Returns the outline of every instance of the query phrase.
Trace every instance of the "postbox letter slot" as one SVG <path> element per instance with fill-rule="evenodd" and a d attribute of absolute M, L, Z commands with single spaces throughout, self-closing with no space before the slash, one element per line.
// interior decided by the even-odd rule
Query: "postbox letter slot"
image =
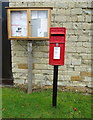
<path fill-rule="evenodd" d="M 51 34 L 51 36 L 66 36 L 63 34 Z"/>

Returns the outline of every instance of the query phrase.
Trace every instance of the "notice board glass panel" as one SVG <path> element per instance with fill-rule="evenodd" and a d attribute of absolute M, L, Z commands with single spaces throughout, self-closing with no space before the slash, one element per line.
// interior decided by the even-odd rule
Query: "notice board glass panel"
<path fill-rule="evenodd" d="M 32 10 L 31 13 L 31 37 L 48 37 L 48 10 Z"/>
<path fill-rule="evenodd" d="M 19 37 L 27 37 L 27 30 L 28 32 L 27 23 L 27 11 L 11 11 L 11 36 L 14 37 L 14 36 Z"/>

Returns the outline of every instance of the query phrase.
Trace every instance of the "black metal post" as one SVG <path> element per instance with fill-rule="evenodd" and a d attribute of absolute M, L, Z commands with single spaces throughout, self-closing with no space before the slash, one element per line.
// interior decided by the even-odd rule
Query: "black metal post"
<path fill-rule="evenodd" d="M 53 92 L 52 105 L 54 107 L 56 107 L 57 99 L 57 86 L 58 74 L 58 65 L 54 65 L 54 69 L 53 82 Z"/>

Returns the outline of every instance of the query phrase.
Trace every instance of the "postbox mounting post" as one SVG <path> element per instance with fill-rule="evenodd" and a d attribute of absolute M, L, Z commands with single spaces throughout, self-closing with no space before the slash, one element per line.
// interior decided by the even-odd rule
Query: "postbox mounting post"
<path fill-rule="evenodd" d="M 54 65 L 54 69 L 53 82 L 53 92 L 52 105 L 54 107 L 56 107 L 57 101 L 57 87 L 58 75 L 58 65 Z"/>
<path fill-rule="evenodd" d="M 28 94 L 32 93 L 32 42 L 28 42 L 28 92 L 27 90 Z"/>
<path fill-rule="evenodd" d="M 53 91 L 52 102 L 52 106 L 56 108 L 57 100 L 57 88 L 58 74 L 58 66 L 60 65 L 64 65 L 64 61 L 65 49 L 65 43 L 66 39 L 65 41 L 66 37 L 66 28 L 64 27 L 51 27 L 50 29 L 50 33 L 49 48 L 49 63 L 50 65 L 54 65 L 54 69 L 53 82 Z"/>

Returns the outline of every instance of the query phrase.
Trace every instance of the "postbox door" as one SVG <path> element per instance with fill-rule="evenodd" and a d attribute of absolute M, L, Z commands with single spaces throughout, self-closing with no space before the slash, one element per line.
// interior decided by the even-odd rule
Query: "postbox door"
<path fill-rule="evenodd" d="M 64 58 L 65 48 L 65 44 L 63 43 L 50 43 L 49 56 L 49 64 L 52 65 L 64 65 Z"/>
<path fill-rule="evenodd" d="M 56 27 L 58 28 L 53 27 L 55 28 L 50 28 L 50 42 L 53 43 L 58 43 L 56 42 L 60 43 L 65 42 L 66 28 L 62 28 Z"/>

